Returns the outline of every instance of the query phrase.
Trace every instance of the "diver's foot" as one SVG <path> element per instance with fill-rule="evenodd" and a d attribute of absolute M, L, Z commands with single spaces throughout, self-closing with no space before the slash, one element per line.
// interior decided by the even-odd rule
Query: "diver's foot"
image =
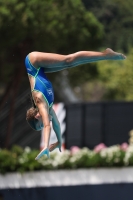
<path fill-rule="evenodd" d="M 54 149 L 59 148 L 60 153 L 61 151 L 61 144 L 58 142 L 52 144 L 49 146 L 49 150 L 51 153 Z"/>
<path fill-rule="evenodd" d="M 44 148 L 37 156 L 35 159 L 36 160 L 37 160 L 43 156 L 43 155 L 47 155 L 48 159 L 50 157 L 49 154 L 49 149 L 48 148 Z"/>
<path fill-rule="evenodd" d="M 110 60 L 122 60 L 126 59 L 126 56 L 121 53 L 116 52 L 115 53 L 112 49 L 108 48 L 103 52 L 105 54 L 107 59 Z"/>

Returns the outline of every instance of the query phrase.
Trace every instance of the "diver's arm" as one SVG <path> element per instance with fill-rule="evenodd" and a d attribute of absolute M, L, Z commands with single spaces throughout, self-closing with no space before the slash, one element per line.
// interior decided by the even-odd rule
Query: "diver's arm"
<path fill-rule="evenodd" d="M 52 117 L 52 122 L 53 128 L 57 138 L 58 142 L 57 141 L 58 144 L 57 145 L 59 148 L 60 150 L 62 141 L 61 135 L 61 131 L 60 124 L 56 115 L 55 110 L 54 112 L 53 108 L 51 108 L 49 114 L 50 112 L 50 114 Z"/>
<path fill-rule="evenodd" d="M 44 148 L 48 148 L 49 144 L 50 135 L 51 129 L 49 117 L 49 112 L 47 102 L 46 104 L 45 100 L 42 99 L 37 105 L 37 106 L 39 110 L 40 116 L 41 114 L 43 124 L 44 126 L 43 130 L 44 138 Z"/>

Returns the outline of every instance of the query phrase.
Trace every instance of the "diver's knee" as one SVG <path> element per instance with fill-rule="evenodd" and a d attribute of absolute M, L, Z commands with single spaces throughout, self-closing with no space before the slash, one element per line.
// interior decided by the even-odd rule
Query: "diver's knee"
<path fill-rule="evenodd" d="M 65 61 L 67 65 L 68 63 L 68 65 L 72 63 L 74 59 L 74 54 L 68 54 L 70 55 L 66 55 Z"/>

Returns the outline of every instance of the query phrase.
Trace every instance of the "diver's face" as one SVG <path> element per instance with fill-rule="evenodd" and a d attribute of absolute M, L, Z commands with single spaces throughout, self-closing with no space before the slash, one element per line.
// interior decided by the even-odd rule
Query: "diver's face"
<path fill-rule="evenodd" d="M 36 127 L 39 131 L 40 130 L 44 127 L 43 124 L 41 114 L 40 116 L 39 111 L 35 116 L 35 118 L 39 121 L 36 123 Z"/>
<path fill-rule="evenodd" d="M 42 120 L 42 118 L 39 112 L 37 112 L 37 114 L 35 116 L 36 119 L 41 120 Z"/>

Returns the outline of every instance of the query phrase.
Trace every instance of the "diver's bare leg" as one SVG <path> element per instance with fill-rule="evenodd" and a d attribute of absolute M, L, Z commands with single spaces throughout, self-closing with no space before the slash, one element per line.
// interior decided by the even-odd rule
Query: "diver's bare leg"
<path fill-rule="evenodd" d="M 112 50 L 108 48 L 103 52 L 86 51 L 82 51 L 67 55 L 54 54 L 50 53 L 34 52 L 33 52 L 29 54 L 29 58 L 31 62 L 36 68 L 40 67 L 44 67 L 45 68 L 48 73 L 50 71 L 47 69 L 51 68 L 54 72 L 68 68 L 74 67 L 83 64 L 88 63 L 95 62 L 103 60 L 123 60 L 126 58 L 123 54 L 115 52 Z"/>

